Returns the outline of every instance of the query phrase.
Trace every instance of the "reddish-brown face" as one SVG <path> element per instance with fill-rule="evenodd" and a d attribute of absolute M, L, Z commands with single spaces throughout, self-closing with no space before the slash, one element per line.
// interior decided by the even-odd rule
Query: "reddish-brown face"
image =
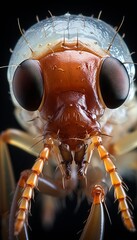
<path fill-rule="evenodd" d="M 100 125 L 99 127 L 100 117 L 103 115 L 105 107 L 112 109 L 116 108 L 122 105 L 128 95 L 130 84 L 129 77 L 126 69 L 122 63 L 118 59 L 111 57 L 104 53 L 103 57 L 88 49 L 69 44 L 67 45 L 57 45 L 48 53 L 44 54 L 36 60 L 34 59 L 28 59 L 22 62 L 16 69 L 12 83 L 15 96 L 20 105 L 25 109 L 29 111 L 39 111 L 40 117 L 45 126 L 42 129 L 42 133 L 44 137 L 48 136 L 58 140 L 63 144 L 67 144 L 70 150 L 76 151 L 77 148 L 84 143 L 86 139 L 96 135 L 100 135 Z"/>
<path fill-rule="evenodd" d="M 66 178 L 70 178 L 71 174 L 71 166 L 73 159 L 77 166 L 77 175 L 82 177 L 86 174 L 88 163 L 85 159 L 87 148 L 90 144 L 94 136 L 101 134 L 100 123 L 100 117 L 103 115 L 105 107 L 111 108 L 113 109 L 119 107 L 125 100 L 128 95 L 130 84 L 129 77 L 123 64 L 117 59 L 104 54 L 104 56 L 102 57 L 85 49 L 85 51 L 74 47 L 68 48 L 65 44 L 64 48 L 57 48 L 36 60 L 34 59 L 29 59 L 24 61 L 20 64 L 15 72 L 13 82 L 13 91 L 20 105 L 25 109 L 29 111 L 39 111 L 39 116 L 43 124 L 42 128 L 40 130 L 44 138 L 45 144 L 47 144 L 47 139 L 52 139 L 57 144 L 61 157 L 59 161 L 61 170 Z"/>
<path fill-rule="evenodd" d="M 91 135 L 99 130 L 99 125 L 98 127 L 97 121 L 103 113 L 103 107 L 99 101 L 97 90 L 97 70 L 99 66 L 101 59 L 91 53 L 82 51 L 70 50 L 65 51 L 52 53 L 46 56 L 39 60 L 42 70 L 43 68 L 44 86 L 45 91 L 42 104 L 40 108 L 40 113 L 42 118 L 48 120 L 45 131 L 52 133 L 59 133 L 59 137 L 63 140 L 70 139 L 71 143 L 73 138 L 84 139 L 87 133 Z"/>

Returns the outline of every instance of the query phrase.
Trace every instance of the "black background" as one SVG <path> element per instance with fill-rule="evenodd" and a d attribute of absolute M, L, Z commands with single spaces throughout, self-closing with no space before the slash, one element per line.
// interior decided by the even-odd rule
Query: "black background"
<path fill-rule="evenodd" d="M 88 0 L 79 1 L 75 0 L 63 1 L 53 1 L 51 0 L 43 1 L 37 0 L 39 1 L 32 1 L 4 2 L 0 9 L 0 66 L 8 65 L 9 59 L 11 54 L 9 48 L 13 49 L 20 35 L 20 33 L 17 22 L 17 18 L 19 17 L 22 28 L 26 29 L 36 22 L 36 16 L 38 15 L 40 20 L 50 15 L 48 11 L 49 9 L 53 15 L 59 15 L 68 12 L 77 14 L 81 13 L 89 16 L 94 15 L 96 18 L 101 10 L 102 12 L 101 18 L 113 26 L 119 25 L 124 15 L 125 17 L 125 21 L 120 31 L 121 35 L 125 32 L 125 40 L 131 52 L 134 52 L 133 57 L 134 62 L 137 62 L 137 15 L 135 1 L 111 1 L 107 2 L 103 1 L 94 1 Z M 34 239 L 34 235 L 38 239 L 53 239 L 53 233 L 58 235 L 58 239 L 69 239 L 73 240 L 78 238 L 77 235 L 70 238 L 67 238 L 72 231 L 76 232 L 80 229 L 82 225 L 79 226 L 79 221 L 83 222 L 85 219 L 85 215 L 82 219 L 81 215 L 85 210 L 87 214 L 87 209 L 83 204 L 76 218 L 73 213 L 75 202 L 72 205 L 69 201 L 68 205 L 69 211 L 60 216 L 57 221 L 53 231 L 47 235 L 41 228 L 39 225 L 39 214 L 38 210 L 34 211 L 32 224 L 31 239 Z M 20 128 L 13 115 L 13 106 L 10 99 L 9 90 L 6 73 L 6 68 L 0 70 L 0 132 L 8 128 Z M 112 204 L 109 210 L 113 224 L 111 226 L 107 216 L 106 219 L 106 226 L 104 240 L 114 240 L 131 240 L 137 238 L 137 233 L 129 233 L 123 226 L 121 222 L 120 216 L 117 212 L 117 206 Z M 13 163 L 16 179 L 18 179 L 20 171 L 21 171 L 27 167 L 31 167 L 33 159 L 29 162 L 30 156 L 26 155 L 21 152 L 21 156 L 19 150 L 11 148 L 11 153 L 13 156 Z M 136 186 L 135 175 L 129 176 L 125 179 L 131 188 L 129 192 L 130 196 L 136 199 Z M 135 210 L 134 214 L 137 213 L 137 202 L 135 205 Z M 137 217 L 135 217 L 136 225 L 137 227 Z"/>

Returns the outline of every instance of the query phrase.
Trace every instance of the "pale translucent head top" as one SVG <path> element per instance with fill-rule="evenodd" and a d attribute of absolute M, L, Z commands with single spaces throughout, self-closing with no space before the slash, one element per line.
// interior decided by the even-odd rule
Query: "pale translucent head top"
<path fill-rule="evenodd" d="M 78 40 L 94 48 L 98 48 L 106 52 L 116 32 L 115 29 L 108 24 L 103 21 L 99 19 L 94 18 L 81 15 L 72 15 L 68 13 L 61 16 L 54 16 L 50 18 L 45 19 L 37 23 L 30 27 L 18 41 L 15 47 L 10 59 L 9 66 L 7 74 L 10 85 L 11 95 L 15 104 L 18 105 L 13 95 L 11 85 L 12 80 L 14 72 L 16 68 L 23 60 L 34 57 L 40 56 L 44 52 L 48 51 L 53 46 L 64 39 L 69 42 L 72 42 Z M 132 65 L 132 59 L 129 51 L 124 41 L 120 35 L 117 33 L 110 49 L 110 54 L 114 57 L 118 59 L 122 62 L 127 62 L 125 65 L 129 74 L 131 82 L 133 80 L 135 73 L 135 68 L 133 63 Z M 32 49 L 34 54 L 33 55 L 31 49 Z"/>

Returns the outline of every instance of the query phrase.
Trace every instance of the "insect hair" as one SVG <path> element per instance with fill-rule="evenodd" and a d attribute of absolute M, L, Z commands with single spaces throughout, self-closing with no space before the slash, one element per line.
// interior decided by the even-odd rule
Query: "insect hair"
<path fill-rule="evenodd" d="M 113 37 L 108 47 L 107 52 L 109 52 L 111 47 L 112 47 L 114 41 L 116 37 L 122 26 L 124 22 L 125 17 L 123 16 L 122 20 L 119 26 L 118 28 L 117 26 L 116 32 Z"/>
<path fill-rule="evenodd" d="M 32 53 L 33 53 L 33 51 L 28 41 L 25 36 L 20 24 L 19 18 L 17 18 L 17 22 L 18 24 L 19 30 L 22 36 L 27 44 L 27 45 Z"/>

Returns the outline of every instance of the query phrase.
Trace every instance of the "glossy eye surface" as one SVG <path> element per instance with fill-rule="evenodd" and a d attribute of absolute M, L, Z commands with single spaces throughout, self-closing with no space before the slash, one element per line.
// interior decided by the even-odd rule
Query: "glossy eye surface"
<path fill-rule="evenodd" d="M 25 109 L 29 111 L 34 111 L 38 109 L 42 100 L 43 92 L 43 81 L 42 74 L 40 66 L 39 61 L 31 59 L 26 59 L 28 60 L 24 60 L 17 68 L 14 74 L 12 85 L 13 89 L 13 94 L 14 92 L 15 97 L 20 105 Z"/>
<path fill-rule="evenodd" d="M 102 99 L 106 106 L 107 107 L 111 109 L 114 109 L 122 105 L 126 99 L 128 95 L 130 87 L 130 81 L 128 73 L 124 65 L 117 59 L 112 57 L 108 57 L 103 61 L 100 72 L 99 81 L 99 89 Z"/>

